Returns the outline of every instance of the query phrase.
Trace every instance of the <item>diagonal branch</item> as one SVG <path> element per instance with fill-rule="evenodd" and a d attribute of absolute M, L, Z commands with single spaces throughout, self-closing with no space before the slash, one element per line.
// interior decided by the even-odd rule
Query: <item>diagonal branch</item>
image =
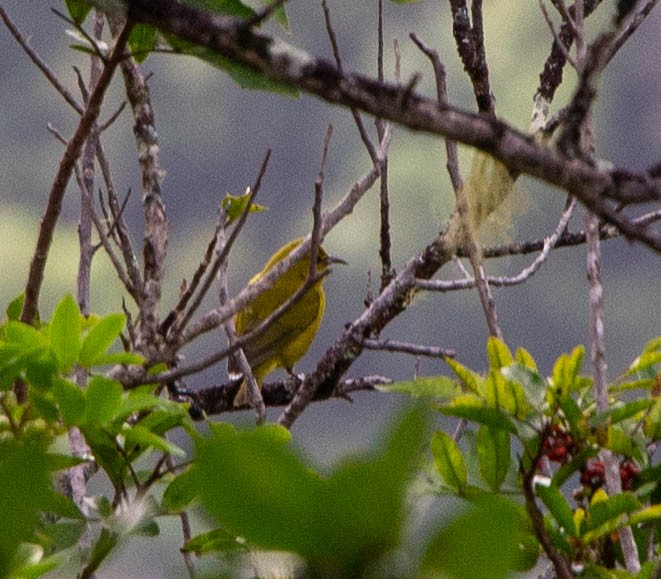
<path fill-rule="evenodd" d="M 115 47 L 92 92 L 74 135 L 69 141 L 49 193 L 47 207 L 41 222 L 35 251 L 31 263 L 25 290 L 25 301 L 20 320 L 26 323 L 32 323 L 36 317 L 39 297 L 46 263 L 55 228 L 60 214 L 65 190 L 85 141 L 91 132 L 100 113 L 102 102 L 116 68 L 122 59 L 127 41 L 132 27 L 132 23 L 126 23 L 117 39 Z"/>
<path fill-rule="evenodd" d="M 343 72 L 327 61 L 319 60 L 268 35 L 247 29 L 240 22 L 228 17 L 214 15 L 196 7 L 171 0 L 128 0 L 130 15 L 138 21 L 148 23 L 195 43 L 202 45 L 275 81 L 295 87 L 335 104 L 362 110 L 378 117 L 396 122 L 413 130 L 445 136 L 485 151 L 503 162 L 511 172 L 528 174 L 552 184 L 576 196 L 580 202 L 603 219 L 619 228 L 626 237 L 639 240 L 661 252 L 661 238 L 647 228 L 634 224 L 624 215 L 617 212 L 611 202 L 637 203 L 661 200 L 661 179 L 645 174 L 633 174 L 625 170 L 607 169 L 597 162 L 569 158 L 559 150 L 540 143 L 532 136 L 524 134 L 498 119 L 470 112 L 420 96 L 410 87 L 386 83 L 355 73 Z"/>

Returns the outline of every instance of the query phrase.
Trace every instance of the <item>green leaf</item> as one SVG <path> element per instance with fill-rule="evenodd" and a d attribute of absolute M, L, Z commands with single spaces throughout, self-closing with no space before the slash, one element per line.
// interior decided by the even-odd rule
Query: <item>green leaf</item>
<path fill-rule="evenodd" d="M 560 527 L 561 532 L 573 537 L 577 536 L 578 531 L 575 527 L 573 512 L 571 507 L 559 487 L 552 484 L 548 486 L 541 484 L 536 484 L 535 489 L 536 494 L 540 498 Z"/>
<path fill-rule="evenodd" d="M 158 38 L 158 30 L 151 26 L 144 24 L 135 24 L 132 30 L 128 41 L 132 56 L 136 59 L 137 62 L 142 62 L 147 58 L 149 54 L 156 46 Z"/>
<path fill-rule="evenodd" d="M 503 497 L 491 495 L 484 495 L 468 510 L 438 532 L 428 544 L 423 560 L 423 576 L 435 576 L 441 573 L 443 577 L 452 577 L 458 579 L 504 579 L 510 576 L 513 570 L 522 571 L 529 569 L 535 564 L 539 555 L 539 546 L 526 529 L 526 519 L 518 506 Z"/>
<path fill-rule="evenodd" d="M 654 405 L 655 401 L 651 399 L 638 399 L 609 408 L 607 411 L 601 412 L 594 416 L 590 421 L 590 427 L 595 427 L 607 424 L 615 424 L 643 412 Z"/>
<path fill-rule="evenodd" d="M 439 411 L 443 414 L 462 418 L 498 429 L 502 429 L 510 432 L 516 434 L 517 430 L 515 426 L 508 416 L 498 409 L 486 406 L 479 398 L 471 395 L 463 395 L 440 407 Z"/>
<path fill-rule="evenodd" d="M 578 346 L 569 354 L 564 354 L 559 357 L 554 366 L 553 371 L 553 384 L 554 388 L 561 398 L 578 388 L 583 386 L 582 381 L 578 380 L 583 358 L 585 351 L 583 346 Z"/>
<path fill-rule="evenodd" d="M 498 492 L 506 476 L 510 466 L 511 461 L 510 442 L 510 436 L 509 432 L 499 429 L 494 429 L 484 425 L 480 425 L 477 436 L 477 449 L 481 476 L 494 492 Z"/>
<path fill-rule="evenodd" d="M 142 365 L 145 361 L 144 357 L 138 354 L 130 352 L 116 352 L 104 355 L 102 355 L 95 359 L 94 366 L 101 366 L 118 364 L 131 365 Z"/>
<path fill-rule="evenodd" d="M 266 436 L 259 430 L 240 432 L 223 425 L 223 432 L 215 431 L 210 439 L 198 441 L 195 474 L 201 500 L 211 514 L 231 532 L 245 537 L 250 541 L 265 548 L 282 549 L 297 551 L 314 551 L 315 535 L 302 530 L 302 522 L 310 518 L 309 505 L 315 505 L 321 495 L 320 480 L 291 449 L 273 441 L 270 436 Z"/>
<path fill-rule="evenodd" d="M 414 380 L 376 386 L 377 390 L 388 392 L 402 393 L 407 394 L 415 398 L 420 397 L 447 400 L 452 399 L 462 392 L 456 381 L 446 376 L 442 376 L 424 377 Z"/>
<path fill-rule="evenodd" d="M 431 442 L 431 448 L 434 459 L 434 463 L 438 471 L 445 483 L 461 495 L 465 494 L 467 487 L 467 469 L 462 454 L 455 441 L 446 433 L 442 431 L 438 431 L 434 433 Z"/>
<path fill-rule="evenodd" d="M 248 190 L 244 195 L 235 196 L 227 193 L 221 203 L 222 207 L 226 213 L 227 217 L 226 226 L 237 220 L 246 209 L 250 198 L 250 191 Z M 253 213 L 266 211 L 269 207 L 255 203 L 251 203 L 248 212 Z"/>
<path fill-rule="evenodd" d="M 86 392 L 86 409 L 84 418 L 82 422 L 89 425 L 102 425 L 111 423 L 122 404 L 122 386 L 116 381 L 100 376 L 95 376 L 90 379 Z"/>
<path fill-rule="evenodd" d="M 642 507 L 640 502 L 633 493 L 624 491 L 624 492 L 611 496 L 602 501 L 593 502 L 590 506 L 589 511 L 589 515 L 586 520 L 586 530 L 592 530 L 600 526 L 610 520 L 618 517 L 623 514 L 628 514 Z"/>
<path fill-rule="evenodd" d="M 246 546 L 239 541 L 235 536 L 222 529 L 214 529 L 214 530 L 195 536 L 185 543 L 181 552 L 192 552 L 200 555 L 211 552 L 222 552 L 238 550 L 245 550 Z"/>
<path fill-rule="evenodd" d="M 188 416 L 186 410 L 178 403 L 164 399 L 149 393 L 135 391 L 131 391 L 122 399 L 120 407 L 117 410 L 113 419 L 119 425 L 133 414 L 149 410 L 161 409 L 165 411 L 165 415 L 170 417 L 174 424 L 178 425 L 181 424 L 182 418 Z M 154 411 L 150 415 L 143 419 L 142 424 L 153 424 L 153 420 L 159 419 L 163 415 L 154 416 Z"/>
<path fill-rule="evenodd" d="M 182 472 L 171 481 L 166 488 L 163 495 L 161 506 L 167 513 L 180 512 L 185 508 L 197 497 L 198 493 L 195 476 L 191 469 Z"/>
<path fill-rule="evenodd" d="M 634 455 L 635 450 L 632 437 L 627 433 L 623 431 L 621 427 L 617 426 L 609 426 L 607 430 L 607 438 L 605 446 L 616 453 L 629 457 L 635 456 Z"/>
<path fill-rule="evenodd" d="M 644 421 L 643 428 L 644 433 L 652 442 L 661 439 L 661 398 L 656 398 L 654 405 L 651 408 Z"/>
<path fill-rule="evenodd" d="M 83 341 L 80 351 L 79 360 L 81 365 L 85 367 L 89 367 L 97 364 L 98 359 L 102 357 L 120 334 L 124 327 L 126 319 L 123 314 L 111 314 L 102 318 L 90 331 Z"/>
<path fill-rule="evenodd" d="M 58 551 L 72 547 L 77 543 L 86 528 L 86 521 L 76 521 L 72 522 L 68 522 L 59 522 L 55 524 L 47 524 L 42 526 L 39 530 L 40 543 L 47 548 L 48 551 Z"/>
<path fill-rule="evenodd" d="M 43 444 L 32 441 L 19 441 L 12 439 L 1 439 L 0 444 L 0 489 L 2 489 L 2 500 L 0 500 L 0 528 L 3 536 L 0 542 L 0 577 L 13 576 L 11 565 L 20 543 L 30 539 L 39 521 L 39 514 L 47 505 L 51 491 L 51 484 L 45 452 Z"/>
<path fill-rule="evenodd" d="M 464 366 L 455 360 L 450 358 L 446 358 L 445 361 L 450 367 L 468 390 L 476 394 L 482 394 L 484 389 L 483 385 L 484 381 L 482 377 L 468 368 Z"/>
<path fill-rule="evenodd" d="M 79 424 L 85 414 L 85 410 L 86 404 L 85 399 L 85 395 L 79 386 L 65 379 L 57 376 L 53 378 L 53 394 L 61 412 L 64 423 L 69 426 Z"/>
<path fill-rule="evenodd" d="M 269 79 L 260 72 L 222 56 L 205 47 L 199 46 L 170 34 L 164 34 L 165 38 L 175 52 L 199 58 L 214 67 L 225 72 L 244 89 L 257 90 L 266 90 L 292 97 L 299 97 L 299 92 L 296 88 Z M 283 41 L 278 41 L 283 45 Z"/>
<path fill-rule="evenodd" d="M 69 371 L 78 357 L 81 348 L 80 335 L 81 331 L 80 312 L 77 304 L 72 296 L 68 295 L 60 301 L 55 310 L 49 326 L 51 349 L 57 361 L 60 372 L 65 373 Z"/>
<path fill-rule="evenodd" d="M 22 312 L 23 306 L 25 299 L 24 293 L 22 293 L 12 300 L 9 304 L 6 310 L 7 319 L 13 321 L 18 321 Z"/>
<path fill-rule="evenodd" d="M 274 15 L 275 19 L 286 32 L 290 32 L 290 27 L 288 17 L 285 8 L 284 3 L 275 10 Z M 266 0 L 265 4 L 269 5 L 274 3 L 276 0 Z"/>
<path fill-rule="evenodd" d="M 68 12 L 71 17 L 77 24 L 81 24 L 85 19 L 92 8 L 91 4 L 83 0 L 65 0 L 65 4 Z"/>
<path fill-rule="evenodd" d="M 43 576 L 52 571 L 63 564 L 66 559 L 60 555 L 55 555 L 48 557 L 41 558 L 38 562 L 33 562 L 42 554 L 36 545 L 23 543 L 19 547 L 20 555 L 25 555 L 19 558 L 21 562 L 13 569 L 12 577 L 19 577 L 22 579 L 35 579 Z M 26 547 L 31 550 L 26 553 Z"/>
<path fill-rule="evenodd" d="M 644 508 L 641 510 L 630 515 L 629 520 L 630 525 L 636 525 L 646 523 L 652 521 L 657 521 L 661 520 L 661 504 L 656 504 L 649 507 Z"/>
<path fill-rule="evenodd" d="M 500 369 L 511 365 L 513 361 L 511 353 L 508 347 L 501 341 L 494 337 L 490 337 L 487 343 L 487 354 L 491 370 L 492 369 Z"/>
<path fill-rule="evenodd" d="M 509 381 L 518 385 L 522 386 L 526 398 L 532 407 L 539 411 L 543 408 L 546 396 L 547 384 L 545 380 L 537 371 L 532 369 L 528 366 L 521 363 L 514 363 L 507 367 L 501 369 L 501 373 Z"/>
<path fill-rule="evenodd" d="M 56 471 L 66 469 L 89 461 L 82 458 L 65 454 L 49 453 L 47 455 L 49 470 Z"/>
<path fill-rule="evenodd" d="M 522 386 L 514 382 L 506 380 L 505 376 L 501 370 L 495 370 L 491 369 L 485 382 L 485 399 L 488 406 L 498 409 L 504 410 L 507 414 L 520 420 L 527 418 L 532 411 L 532 407 L 527 403 L 526 394 Z"/>
<path fill-rule="evenodd" d="M 187 454 L 181 448 L 139 424 L 130 426 L 126 426 L 122 431 L 125 441 L 126 447 L 133 445 L 143 447 L 149 447 L 166 452 L 175 456 L 184 456 Z"/>
<path fill-rule="evenodd" d="M 15 346 L 18 351 L 27 352 L 40 351 L 49 347 L 49 342 L 42 332 L 31 326 L 21 322 L 9 321 L 4 327 L 4 332 L 7 345 Z"/>
<path fill-rule="evenodd" d="M 539 372 L 535 361 L 531 354 L 524 348 L 518 348 L 515 354 L 515 362 L 525 367 L 535 373 Z"/>
<path fill-rule="evenodd" d="M 394 547 L 401 531 L 404 494 L 414 465 L 418 462 L 425 434 L 423 409 L 417 408 L 405 413 L 390 430 L 383 450 L 370 457 L 350 459 L 338 467 L 325 480 L 288 445 L 284 444 L 282 434 L 277 430 L 261 428 L 240 432 L 228 425 L 213 425 L 211 439 L 198 441 L 196 466 L 192 471 L 202 504 L 229 532 L 244 537 L 250 543 L 263 548 L 296 552 L 305 557 L 310 575 L 316 575 L 322 568 L 334 570 L 338 576 L 359 575 L 377 558 Z"/>

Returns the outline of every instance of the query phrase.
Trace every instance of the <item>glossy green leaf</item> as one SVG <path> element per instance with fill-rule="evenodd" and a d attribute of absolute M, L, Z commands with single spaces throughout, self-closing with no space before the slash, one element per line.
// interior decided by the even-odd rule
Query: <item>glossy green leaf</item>
<path fill-rule="evenodd" d="M 638 399 L 626 403 L 611 407 L 607 411 L 601 412 L 594 416 L 590 421 L 590 426 L 595 427 L 607 424 L 615 424 L 641 413 L 651 407 L 656 401 L 649 399 Z"/>
<path fill-rule="evenodd" d="M 632 437 L 618 425 L 609 426 L 607 430 L 607 439 L 605 445 L 607 448 L 618 454 L 630 457 L 634 457 L 635 449 Z"/>
<path fill-rule="evenodd" d="M 237 220 L 246 209 L 250 198 L 250 193 L 249 191 L 242 195 L 236 196 L 227 193 L 221 203 L 222 207 L 226 213 L 227 217 L 226 226 Z M 266 206 L 252 202 L 248 210 L 250 213 L 263 212 L 268 209 Z"/>
<path fill-rule="evenodd" d="M 653 441 L 661 440 L 661 398 L 656 398 L 654 405 L 651 407 L 649 412 L 646 416 L 643 425 L 644 434 Z"/>
<path fill-rule="evenodd" d="M 91 10 L 92 6 L 91 4 L 83 0 L 65 0 L 65 4 L 68 12 L 71 17 L 77 24 L 81 24 L 85 19 Z"/>
<path fill-rule="evenodd" d="M 501 369 L 501 373 L 510 381 L 522 387 L 526 398 L 529 404 L 537 410 L 541 410 L 544 404 L 546 396 L 547 385 L 546 381 L 537 371 L 522 363 L 514 363 L 507 367 Z"/>
<path fill-rule="evenodd" d="M 477 397 L 470 395 L 463 395 L 440 407 L 439 410 L 443 414 L 462 418 L 498 429 L 502 429 L 515 434 L 517 430 L 515 425 L 506 414 L 495 408 L 485 406 L 483 402 Z"/>
<path fill-rule="evenodd" d="M 161 409 L 165 412 L 154 416 L 154 412 L 143 419 L 142 424 L 153 424 L 151 421 L 158 419 L 162 416 L 169 417 L 173 424 L 181 424 L 182 418 L 188 415 L 185 409 L 178 403 L 144 392 L 131 391 L 121 400 L 121 404 L 117 409 L 113 419 L 118 425 L 122 423 L 132 415 L 136 413 L 151 410 Z"/>
<path fill-rule="evenodd" d="M 182 457 L 186 455 L 185 451 L 173 443 L 169 441 L 139 424 L 130 426 L 126 426 L 122 431 L 125 441 L 125 446 L 128 447 L 132 445 L 144 448 L 148 447 L 168 453 L 173 455 Z"/>
<path fill-rule="evenodd" d="M 56 376 L 53 380 L 53 394 L 62 414 L 62 418 L 65 424 L 70 426 L 79 424 L 85 414 L 86 403 L 85 399 L 85 395 L 79 386 L 65 379 Z"/>
<path fill-rule="evenodd" d="M 446 484 L 461 495 L 466 493 L 467 488 L 467 469 L 462 454 L 455 441 L 446 433 L 442 431 L 438 431 L 434 433 L 431 442 L 431 448 L 436 468 Z"/>
<path fill-rule="evenodd" d="M 498 492 L 508 472 L 511 462 L 510 435 L 507 431 L 500 429 L 495 429 L 481 424 L 478 430 L 477 439 L 477 448 L 480 471 L 482 478 L 494 492 Z"/>
<path fill-rule="evenodd" d="M 169 34 L 164 34 L 167 41 L 175 52 L 200 58 L 212 66 L 225 72 L 244 89 L 257 90 L 265 90 L 293 97 L 299 97 L 299 91 L 295 88 L 269 79 L 260 72 L 222 56 L 206 48 L 178 38 Z"/>
<path fill-rule="evenodd" d="M 543 484 L 535 484 L 535 492 L 542 501 L 558 524 L 560 531 L 571 536 L 576 536 L 577 532 L 574 521 L 573 511 L 567 500 L 560 489 L 553 484 L 547 486 Z"/>
<path fill-rule="evenodd" d="M 179 474 L 169 483 L 164 492 L 161 505 L 164 510 L 171 513 L 180 511 L 187 507 L 198 495 L 195 476 L 190 469 L 188 469 Z"/>
<path fill-rule="evenodd" d="M 142 62 L 147 58 L 149 54 L 156 46 L 158 38 L 158 30 L 151 26 L 144 24 L 135 24 L 129 37 L 129 45 L 132 55 L 138 62 Z"/>
<path fill-rule="evenodd" d="M 611 496 L 602 501 L 594 502 L 590 505 L 589 514 L 585 521 L 585 531 L 590 533 L 589 538 L 595 538 L 601 536 L 619 527 L 622 521 L 621 516 L 625 514 L 629 514 L 641 508 L 640 502 L 634 494 L 630 492 L 623 492 L 619 494 Z M 595 534 L 594 530 L 599 530 L 599 533 Z"/>
<path fill-rule="evenodd" d="M 86 410 L 83 422 L 90 425 L 102 425 L 112 422 L 122 403 L 122 386 L 116 381 L 100 376 L 95 376 L 90 379 L 89 384 L 86 390 Z"/>
<path fill-rule="evenodd" d="M 657 522 L 661 520 L 661 504 L 657 504 L 644 508 L 630 515 L 629 520 L 630 525 L 636 525 L 650 522 L 655 521 Z"/>
<path fill-rule="evenodd" d="M 516 350 L 515 355 L 515 362 L 525 367 L 535 373 L 539 372 L 535 361 L 531 354 L 524 348 L 521 347 Z"/>
<path fill-rule="evenodd" d="M 627 371 L 628 375 L 645 371 L 654 368 L 656 365 L 661 364 L 661 336 L 658 336 L 646 343 L 640 356 L 635 359 Z"/>
<path fill-rule="evenodd" d="M 578 346 L 569 354 L 564 354 L 559 357 L 554 365 L 553 372 L 553 384 L 554 388 L 562 397 L 577 389 L 582 383 L 578 379 L 585 351 L 584 346 Z"/>
<path fill-rule="evenodd" d="M 20 317 L 25 299 L 24 293 L 22 293 L 12 300 L 7 307 L 6 310 L 7 319 L 11 321 L 18 321 Z"/>
<path fill-rule="evenodd" d="M 98 359 L 105 354 L 108 349 L 118 337 L 123 329 L 125 324 L 125 316 L 122 314 L 111 314 L 102 318 L 90 331 L 84 339 L 81 346 L 79 358 L 80 364 L 85 367 L 88 367 L 96 364 Z"/>
<path fill-rule="evenodd" d="M 475 394 L 479 394 L 483 393 L 484 386 L 483 388 L 484 379 L 478 374 L 451 358 L 448 358 L 444 360 L 451 368 L 467 389 Z"/>
<path fill-rule="evenodd" d="M 501 341 L 494 337 L 490 337 L 487 343 L 487 355 L 491 369 L 499 369 L 511 365 L 513 361 L 511 353 L 508 347 Z"/>
<path fill-rule="evenodd" d="M 51 349 L 54 354 L 61 372 L 65 373 L 69 371 L 78 358 L 81 346 L 80 332 L 81 333 L 80 311 L 77 304 L 72 296 L 68 295 L 60 301 L 55 310 L 49 326 L 49 330 Z"/>
<path fill-rule="evenodd" d="M 49 342 L 42 332 L 31 326 L 17 321 L 9 321 L 4 327 L 5 338 L 8 346 L 13 346 L 17 352 L 29 352 L 37 350 L 42 350 L 49 347 Z"/>
<path fill-rule="evenodd" d="M 414 380 L 376 386 L 377 390 L 388 392 L 404 393 L 416 398 L 420 397 L 429 398 L 433 398 L 439 400 L 450 400 L 462 392 L 456 380 L 445 376 L 435 376 L 431 377 L 424 377 Z"/>

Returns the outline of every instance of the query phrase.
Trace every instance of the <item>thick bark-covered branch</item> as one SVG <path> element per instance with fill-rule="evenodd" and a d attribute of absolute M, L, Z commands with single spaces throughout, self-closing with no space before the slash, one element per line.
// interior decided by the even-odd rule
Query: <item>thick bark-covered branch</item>
<path fill-rule="evenodd" d="M 174 0 L 127 0 L 130 17 L 210 49 L 274 81 L 298 88 L 332 103 L 361 110 L 418 131 L 446 136 L 468 145 L 484 150 L 506 164 L 512 172 L 523 173 L 539 178 L 574 195 L 593 212 L 618 227 L 623 234 L 633 239 L 639 239 L 661 252 L 661 239 L 646 228 L 633 223 L 624 215 L 616 211 L 615 204 L 641 203 L 661 200 L 661 180 L 648 174 L 633 174 L 625 170 L 609 169 L 585 159 L 572 158 L 553 147 L 545 145 L 496 118 L 474 113 L 424 97 L 413 91 L 411 87 L 384 83 L 360 74 L 341 71 L 329 62 L 312 56 L 275 38 L 256 31 L 229 17 L 216 15 L 192 6 L 180 4 Z"/>

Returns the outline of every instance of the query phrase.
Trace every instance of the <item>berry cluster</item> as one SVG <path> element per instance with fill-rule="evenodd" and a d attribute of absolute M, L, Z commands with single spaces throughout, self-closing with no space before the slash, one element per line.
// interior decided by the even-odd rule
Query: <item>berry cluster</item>
<path fill-rule="evenodd" d="M 588 487 L 595 490 L 603 486 L 605 482 L 605 468 L 603 462 L 599 460 L 589 460 L 581 471 L 580 481 L 583 486 Z M 641 469 L 630 459 L 625 459 L 620 464 L 619 470 L 620 474 L 622 489 L 626 491 L 632 490 L 634 481 Z"/>
<path fill-rule="evenodd" d="M 570 433 L 563 429 L 560 425 L 555 424 L 547 427 L 542 443 L 543 453 L 551 462 L 562 464 L 571 459 L 575 449 L 575 445 Z"/>

